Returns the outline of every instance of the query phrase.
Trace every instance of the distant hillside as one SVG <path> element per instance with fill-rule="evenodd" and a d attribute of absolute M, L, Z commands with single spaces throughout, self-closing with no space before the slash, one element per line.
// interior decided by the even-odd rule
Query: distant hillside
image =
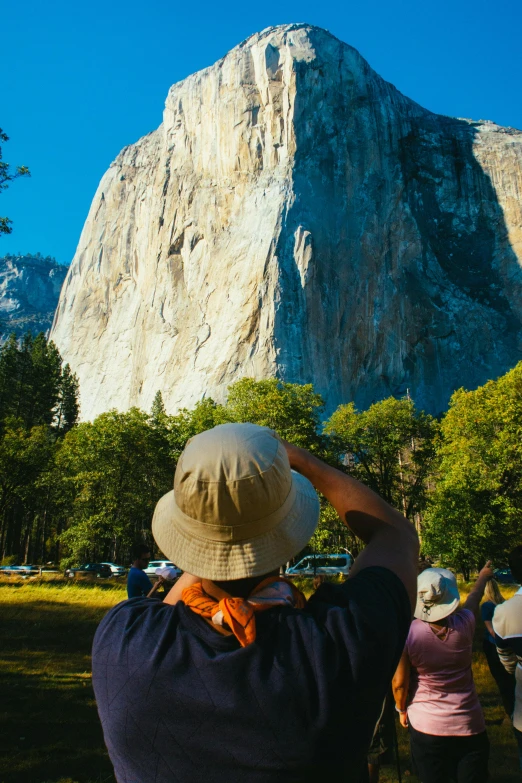
<path fill-rule="evenodd" d="M 0 341 L 4 341 L 13 332 L 19 337 L 28 330 L 36 334 L 41 331 L 47 332 L 51 327 L 61 288 L 68 270 L 66 266 L 60 265 L 50 256 L 44 257 L 38 253 L 34 255 L 14 255 L 8 254 L 0 258 Z"/>

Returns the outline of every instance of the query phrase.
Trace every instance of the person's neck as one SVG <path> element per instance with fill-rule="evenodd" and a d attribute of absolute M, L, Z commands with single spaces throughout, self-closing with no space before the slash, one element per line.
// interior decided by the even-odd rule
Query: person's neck
<path fill-rule="evenodd" d="M 244 579 L 229 581 L 214 581 L 208 580 L 192 575 L 185 571 L 174 585 L 164 600 L 165 604 L 175 605 L 182 597 L 183 590 L 189 587 L 201 582 L 207 593 L 218 600 L 228 595 L 234 597 L 247 598 L 257 585 L 268 577 L 278 577 L 278 569 L 272 572 L 259 577 L 251 577 Z"/>
<path fill-rule="evenodd" d="M 141 561 L 135 560 L 131 566 L 140 570 L 143 570 L 143 568 L 140 562 Z"/>
<path fill-rule="evenodd" d="M 212 586 L 215 586 L 220 591 L 228 594 L 234 597 L 242 598 L 246 598 L 250 595 L 257 585 L 269 577 L 279 577 L 279 569 L 272 572 L 261 576 L 249 577 L 241 579 L 228 581 L 202 580 L 204 590 L 212 595 Z"/>

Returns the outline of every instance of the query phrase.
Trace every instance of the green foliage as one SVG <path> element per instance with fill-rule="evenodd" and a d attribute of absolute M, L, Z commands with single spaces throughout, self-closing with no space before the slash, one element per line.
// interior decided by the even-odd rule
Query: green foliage
<path fill-rule="evenodd" d="M 102 557 L 106 552 L 113 558 L 128 551 L 134 540 L 148 534 L 154 506 L 160 496 L 171 488 L 173 475 L 173 463 L 167 456 L 166 447 L 158 452 L 158 433 L 150 424 L 149 417 L 143 411 L 133 408 L 125 413 L 110 411 L 97 417 L 93 423 L 80 423 L 66 435 L 57 457 L 57 467 L 61 472 L 69 514 L 68 526 L 60 538 L 68 553 L 76 560 Z"/>
<path fill-rule="evenodd" d="M 438 428 L 437 423 L 431 416 L 416 410 L 414 403 L 409 399 L 398 400 L 392 397 L 373 404 L 367 411 L 358 412 L 353 403 L 342 405 L 333 413 L 325 426 L 325 432 L 331 437 L 331 446 L 338 458 L 354 476 L 380 494 L 384 499 L 411 519 L 424 508 L 426 501 L 426 484 L 435 454 L 435 440 Z"/>
<path fill-rule="evenodd" d="M 193 410 L 181 409 L 176 415 L 167 417 L 166 423 L 170 453 L 176 463 L 188 440 L 200 433 L 231 420 L 223 406 L 216 404 L 210 397 L 197 402 Z"/>
<path fill-rule="evenodd" d="M 426 553 L 440 559 L 442 563 L 458 568 L 468 578 L 470 570 L 481 565 L 486 559 L 491 558 L 499 564 L 505 563 L 507 553 L 514 545 L 519 544 L 522 536 L 522 362 L 496 381 L 491 381 L 475 391 L 467 392 L 462 389 L 454 393 L 447 413 L 442 422 L 435 487 L 426 518 L 423 547 Z"/>
<path fill-rule="evenodd" d="M 69 364 L 66 364 L 62 370 L 59 386 L 55 417 L 57 430 L 65 435 L 76 423 L 79 416 L 79 386 L 77 376 L 72 373 Z"/>
<path fill-rule="evenodd" d="M 0 560 L 0 566 L 8 566 L 15 565 L 17 562 L 17 556 L 15 555 L 10 555 L 5 557 Z"/>
<path fill-rule="evenodd" d="M 30 176 L 30 170 L 25 166 L 18 166 L 14 172 L 11 171 L 11 165 L 3 161 L 2 152 L 2 148 L 0 145 L 0 191 L 5 190 L 11 182 L 20 177 Z M 6 217 L 0 217 L 0 235 L 12 233 L 12 221 Z M 0 129 L 0 142 L 4 143 L 8 141 L 9 137 Z"/>
<path fill-rule="evenodd" d="M 151 414 L 150 416 L 152 426 L 159 426 L 164 423 L 167 417 L 162 395 L 161 391 L 158 390 L 154 398 L 153 403 L 151 409 Z"/>
<path fill-rule="evenodd" d="M 225 412 L 231 421 L 242 422 L 250 422 L 275 429 L 282 438 L 316 453 L 322 453 L 325 449 L 325 442 L 319 433 L 322 413 L 324 409 L 324 402 L 321 396 L 315 393 L 311 384 L 302 385 L 282 382 L 274 378 L 257 381 L 251 378 L 243 378 L 229 387 Z"/>
<path fill-rule="evenodd" d="M 16 418 L 24 428 L 29 429 L 34 426 L 46 425 L 63 434 L 74 425 L 78 417 L 78 382 L 76 376 L 72 374 L 68 364 L 62 367 L 62 360 L 54 343 L 47 342 L 43 332 L 34 337 L 28 332 L 19 343 L 13 334 L 0 349 L 0 424 L 10 418 Z"/>
<path fill-rule="evenodd" d="M 59 483 L 54 459 L 60 447 L 60 439 L 76 422 L 78 415 L 78 382 L 68 365 L 62 366 L 62 360 L 54 344 L 46 341 L 43 333 L 33 337 L 29 332 L 19 343 L 13 335 L 0 349 L 0 556 L 11 555 L 22 561 L 36 558 L 42 560 L 51 552 L 64 521 L 56 513 L 53 505 Z"/>
<path fill-rule="evenodd" d="M 331 553 L 335 552 L 340 553 L 346 550 L 350 551 L 355 557 L 361 549 L 362 544 L 339 518 L 338 514 L 330 503 L 320 494 L 320 516 L 319 523 L 304 553 L 312 552 L 317 553 Z"/>
<path fill-rule="evenodd" d="M 74 562 L 90 558 L 128 561 L 130 546 L 136 538 L 151 542 L 150 527 L 154 506 L 160 496 L 171 488 L 176 463 L 190 437 L 222 423 L 247 421 L 274 428 L 283 438 L 305 447 L 368 485 L 415 522 L 422 535 L 424 552 L 462 571 L 466 577 L 488 557 L 504 563 L 507 551 L 522 537 L 522 364 L 505 376 L 473 392 L 457 391 L 441 424 L 416 408 L 411 400 L 388 398 L 359 413 L 352 403 L 340 406 L 322 428 L 323 401 L 312 386 L 245 378 L 230 386 L 225 405 L 206 398 L 174 415 L 168 414 L 160 391 L 156 395 L 149 415 L 135 408 L 123 414 L 113 410 L 78 426 L 78 384 L 68 365 L 63 366 L 57 349 L 42 336 L 27 336 L 19 343 L 12 337 L 0 350 L 0 557 Z M 351 550 L 356 555 L 360 546 L 325 499 L 321 498 L 321 518 L 308 549 L 318 552 Z"/>

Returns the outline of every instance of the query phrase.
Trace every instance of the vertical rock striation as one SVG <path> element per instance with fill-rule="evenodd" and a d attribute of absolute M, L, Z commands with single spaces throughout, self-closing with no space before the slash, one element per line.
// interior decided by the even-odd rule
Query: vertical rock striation
<path fill-rule="evenodd" d="M 522 132 L 490 123 L 449 118 L 426 111 L 379 77 L 354 49 L 321 30 L 304 24 L 270 28 L 249 38 L 213 66 L 191 76 L 169 89 L 162 126 L 121 153 L 100 182 L 63 289 L 51 336 L 80 379 L 83 417 L 90 418 L 112 406 L 148 408 L 160 388 L 168 410 L 191 405 L 206 394 L 222 400 L 230 383 L 244 375 L 313 383 L 326 399 L 328 408 L 353 398 L 360 407 L 389 394 L 401 395 L 409 387 L 419 405 L 436 413 L 445 407 L 452 390 L 462 385 L 473 387 L 506 370 L 522 357 Z"/>

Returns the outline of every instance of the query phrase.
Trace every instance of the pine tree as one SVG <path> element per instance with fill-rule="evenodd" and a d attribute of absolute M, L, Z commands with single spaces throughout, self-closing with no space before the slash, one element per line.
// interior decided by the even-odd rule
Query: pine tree
<path fill-rule="evenodd" d="M 155 396 L 152 404 L 150 417 L 153 425 L 156 425 L 164 423 L 166 416 L 166 411 L 163 400 L 162 394 L 160 390 L 158 390 Z"/>

